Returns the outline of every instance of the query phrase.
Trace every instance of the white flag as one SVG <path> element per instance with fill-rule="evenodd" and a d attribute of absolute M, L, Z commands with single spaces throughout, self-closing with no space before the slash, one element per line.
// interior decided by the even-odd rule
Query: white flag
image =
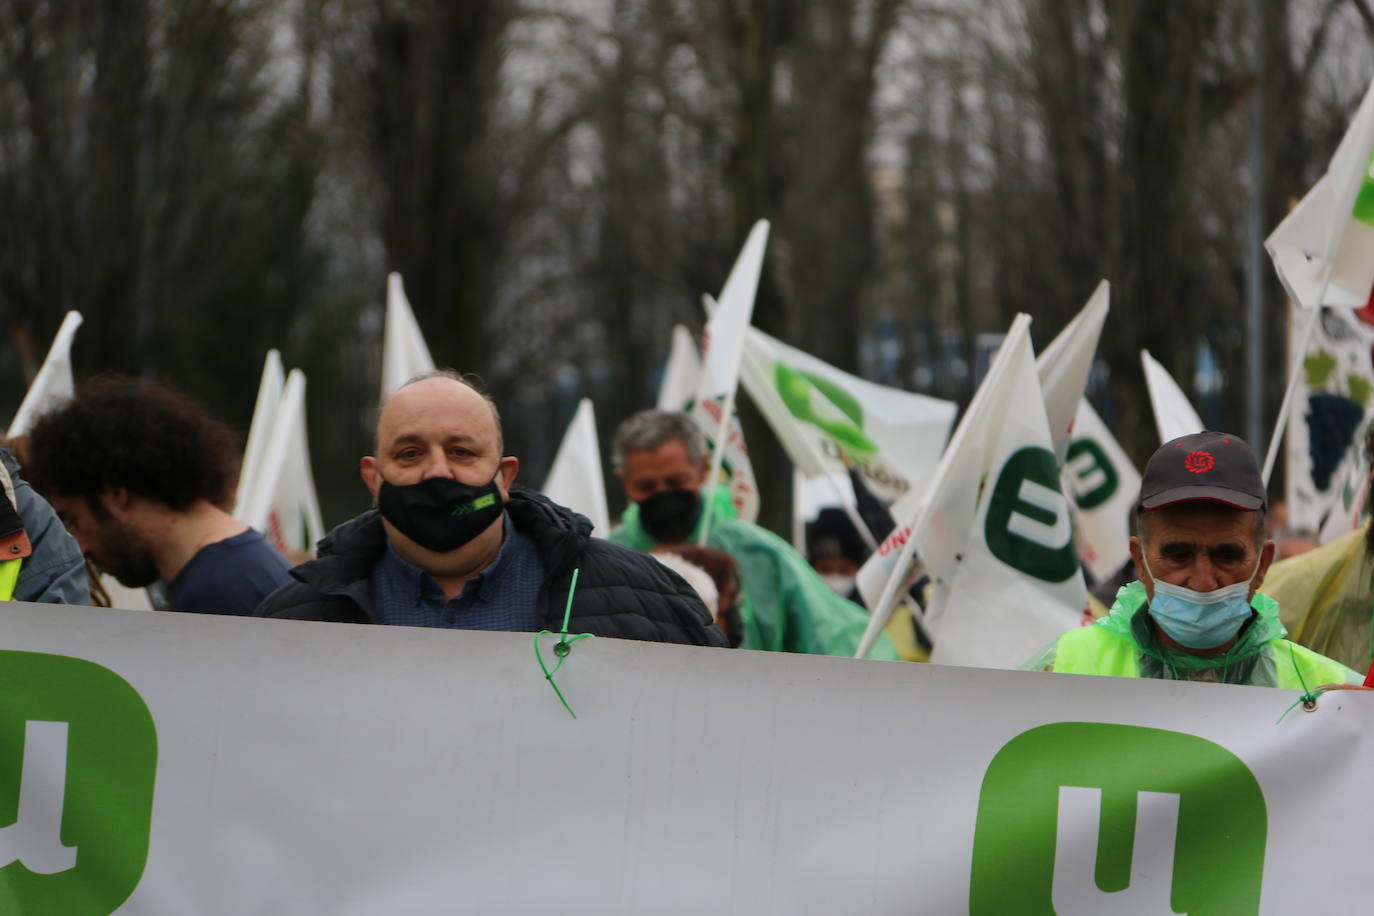
<path fill-rule="evenodd" d="M 737 436 L 738 425 L 728 422 L 733 416 L 746 332 L 749 327 L 769 231 L 769 221 L 759 220 L 754 226 L 744 244 L 722 290 L 718 307 L 707 322 L 703 332 L 701 373 L 691 413 L 702 430 L 711 430 L 712 456 L 708 483 L 714 483 L 718 479 L 728 452 L 748 455 L 742 436 Z M 703 544 L 709 533 L 713 501 L 707 500 L 700 536 Z"/>
<path fill-rule="evenodd" d="M 850 374 L 755 329 L 749 329 L 742 372 L 742 383 L 797 467 L 808 479 L 847 475 L 847 463 L 853 466 L 873 493 L 889 503 L 925 485 L 938 462 L 958 409 L 955 403 L 876 384 Z"/>
<path fill-rule="evenodd" d="M 656 406 L 658 410 L 673 411 L 683 411 L 694 399 L 701 375 L 701 362 L 696 345 L 690 332 L 681 324 L 673 326 L 669 355 L 665 366 Z"/>
<path fill-rule="evenodd" d="M 686 411 L 706 438 L 712 450 L 719 431 L 718 423 L 709 420 L 709 415 L 692 410 L 701 372 L 701 361 L 689 332 L 682 325 L 675 325 L 670 352 L 656 406 L 659 410 Z M 725 450 L 717 482 L 728 488 L 736 515 L 740 519 L 751 523 L 757 520 L 760 502 L 756 480 L 737 414 L 733 413 L 726 433 Z M 715 300 L 708 295 L 702 298 L 709 314 L 715 314 Z M 707 426 L 702 425 L 703 417 L 708 420 Z"/>
<path fill-rule="evenodd" d="M 5 434 L 12 438 L 25 435 L 37 417 L 60 406 L 75 394 L 70 352 L 75 333 L 84 320 L 78 311 L 69 311 L 62 322 L 45 359 L 28 390 Z"/>
<path fill-rule="evenodd" d="M 1101 280 L 1088 301 L 1076 316 L 1044 350 L 1037 360 L 1038 371 L 1044 395 L 1055 455 L 1062 462 L 1067 450 L 1074 419 L 1078 413 L 1101 333 L 1109 309 L 1110 287 L 1106 280 Z"/>
<path fill-rule="evenodd" d="M 259 481 L 262 471 L 262 460 L 281 400 L 285 382 L 284 370 L 278 350 L 270 349 L 266 357 L 237 484 L 234 515 L 242 521 L 249 494 L 262 487 Z"/>
<path fill-rule="evenodd" d="M 1084 399 L 1080 402 L 1063 470 L 1065 486 L 1073 496 L 1076 525 L 1076 542 L 1080 558 L 1096 581 L 1103 581 L 1116 573 L 1128 560 L 1131 516 L 1139 496 L 1141 477 L 1129 458 L 1088 401 Z"/>
<path fill-rule="evenodd" d="M 404 291 L 402 276 L 393 271 L 388 277 L 388 287 L 382 365 L 381 395 L 384 399 L 410 379 L 436 368 Z"/>
<path fill-rule="evenodd" d="M 582 398 L 556 453 L 542 492 L 552 500 L 586 516 L 593 524 L 594 531 L 604 534 L 611 527 L 604 484 L 603 472 L 593 405 L 590 399 Z"/>
<path fill-rule="evenodd" d="M 1142 349 L 1141 358 L 1154 415 L 1162 444 L 1177 437 L 1203 431 L 1205 427 L 1192 405 L 1167 370 L 1146 351 Z"/>
<path fill-rule="evenodd" d="M 1293 211 L 1280 224 L 1265 242 L 1280 279 L 1292 298 L 1307 309 L 1322 305 L 1361 307 L 1369 301 L 1374 284 L 1374 180 L 1371 176 L 1371 154 L 1374 150 L 1374 84 L 1370 85 L 1356 114 L 1323 175 Z"/>
<path fill-rule="evenodd" d="M 299 369 L 293 369 L 288 375 L 262 456 L 259 473 L 252 491 L 247 494 L 240 520 L 260 531 L 280 550 L 312 551 L 324 533 L 310 462 L 306 430 L 305 401 L 306 378 Z"/>

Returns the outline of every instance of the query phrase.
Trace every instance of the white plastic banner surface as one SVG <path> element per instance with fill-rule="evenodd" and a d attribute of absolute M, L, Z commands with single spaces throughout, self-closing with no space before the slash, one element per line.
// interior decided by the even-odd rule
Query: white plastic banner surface
<path fill-rule="evenodd" d="M 959 668 L 589 639 L 576 643 L 556 679 L 578 717 L 566 714 L 534 662 L 531 635 L 375 627 L 4 604 L 0 667 L 0 896 L 7 912 L 66 914 L 389 914 L 822 914 L 1193 913 L 1272 914 L 1368 912 L 1373 800 L 1374 695 L 1327 694 L 1315 712 L 1285 712 L 1295 691 Z"/>
<path fill-rule="evenodd" d="M 1374 788 L 1366 777 L 1374 727 L 1374 696 L 1346 693 L 1323 696 L 1316 713 L 1284 713 L 1293 691 L 994 671 L 593 640 L 577 642 L 557 679 L 578 717 L 565 713 L 534 663 L 530 635 L 417 630 L 6 605 L 0 729 L 0 895 L 7 902 L 48 901 L 64 913 L 332 914 L 531 913 L 1116 913 L 1112 888 L 1192 913 L 1363 912 L 1369 892 L 1362 864 L 1374 850 L 1369 818 Z"/>

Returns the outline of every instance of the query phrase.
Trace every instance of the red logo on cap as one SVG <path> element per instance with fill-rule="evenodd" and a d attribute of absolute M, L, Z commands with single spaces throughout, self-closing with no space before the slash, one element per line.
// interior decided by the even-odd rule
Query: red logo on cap
<path fill-rule="evenodd" d="M 1192 473 L 1204 473 L 1212 470 L 1215 466 L 1215 459 L 1209 452 L 1198 450 L 1189 454 L 1185 459 L 1184 463 L 1187 470 Z"/>

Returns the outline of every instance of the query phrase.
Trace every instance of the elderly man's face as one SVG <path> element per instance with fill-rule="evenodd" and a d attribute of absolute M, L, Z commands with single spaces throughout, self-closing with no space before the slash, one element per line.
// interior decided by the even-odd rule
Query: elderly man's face
<path fill-rule="evenodd" d="M 1147 542 L 1132 536 L 1130 547 L 1137 571 L 1150 599 L 1154 598 L 1154 579 L 1201 592 L 1208 592 L 1244 581 L 1252 581 L 1252 593 L 1261 583 L 1273 556 L 1274 543 L 1265 540 L 1256 527 L 1257 514 L 1207 501 L 1191 501 L 1147 512 Z"/>
<path fill-rule="evenodd" d="M 449 378 L 430 378 L 407 386 L 390 397 L 378 420 L 376 455 L 363 458 L 360 469 L 375 503 L 382 480 L 397 486 L 413 484 L 434 477 L 446 477 L 471 485 L 482 486 L 494 478 L 504 498 L 518 470 L 517 458 L 501 455 L 495 420 L 485 399 L 470 387 Z"/>
<path fill-rule="evenodd" d="M 660 492 L 672 490 L 699 492 L 709 471 L 703 462 L 693 463 L 690 459 L 686 445 L 679 439 L 673 437 L 655 449 L 630 450 L 625 456 L 623 466 L 617 472 L 623 484 L 627 500 L 636 503 L 643 502 Z"/>

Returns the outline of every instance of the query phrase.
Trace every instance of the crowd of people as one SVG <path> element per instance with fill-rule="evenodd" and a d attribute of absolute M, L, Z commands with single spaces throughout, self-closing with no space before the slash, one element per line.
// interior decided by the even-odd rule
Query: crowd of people
<path fill-rule="evenodd" d="M 498 405 L 469 379 L 444 369 L 413 379 L 387 399 L 378 414 L 373 449 L 358 468 L 372 506 L 319 541 L 316 557 L 293 567 L 266 539 L 229 513 L 238 460 L 233 433 L 188 397 L 158 384 L 99 379 L 35 423 L 25 440 L 0 449 L 0 600 L 77 604 L 102 603 L 95 569 L 129 588 L 155 588 L 161 610 L 371 624 L 514 631 L 560 630 L 571 592 L 570 632 L 697 645 L 847 656 L 853 654 L 870 619 L 853 585 L 865 548 L 845 513 L 825 511 L 812 526 L 808 558 L 770 531 L 736 517 L 727 493 L 710 481 L 707 441 L 686 414 L 645 410 L 623 421 L 614 437 L 613 462 L 628 505 L 617 526 L 595 535 L 588 519 L 517 483 L 519 460 L 505 451 Z M 1335 542 L 1276 563 L 1265 487 L 1252 449 L 1237 436 L 1206 431 L 1166 443 L 1149 458 L 1136 508 L 1130 573 L 1095 622 L 1066 633 L 1024 667 L 1049 671 L 1301 688 L 1361 684 L 1374 656 L 1374 537 L 1369 526 Z M 901 615 L 869 655 L 884 659 L 920 659 L 929 639 Z M 1374 434 L 1365 448 L 1374 460 Z"/>

